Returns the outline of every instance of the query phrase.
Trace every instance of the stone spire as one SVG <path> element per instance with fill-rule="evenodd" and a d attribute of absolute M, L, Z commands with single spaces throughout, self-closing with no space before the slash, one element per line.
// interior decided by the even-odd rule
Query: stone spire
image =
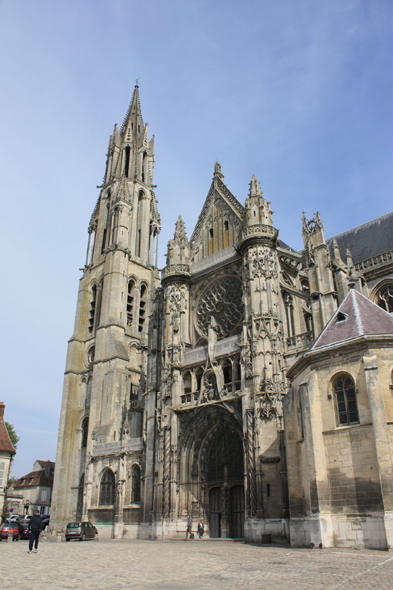
<path fill-rule="evenodd" d="M 179 216 L 177 221 L 175 225 L 174 242 L 181 245 L 182 246 L 188 245 L 188 242 L 184 222 L 181 216 Z"/>
<path fill-rule="evenodd" d="M 253 175 L 251 179 L 249 193 L 248 197 L 245 202 L 245 207 L 246 211 L 245 218 L 245 223 L 247 226 L 254 225 L 266 225 L 273 226 L 272 217 L 272 212 L 270 207 L 271 203 L 266 201 L 263 197 L 263 195 L 260 184 L 255 175 Z"/>
<path fill-rule="evenodd" d="M 169 240 L 167 254 L 166 253 L 167 261 L 167 267 L 173 265 L 189 265 L 189 244 L 186 233 L 184 221 L 180 215 L 175 225 L 174 239 Z"/>

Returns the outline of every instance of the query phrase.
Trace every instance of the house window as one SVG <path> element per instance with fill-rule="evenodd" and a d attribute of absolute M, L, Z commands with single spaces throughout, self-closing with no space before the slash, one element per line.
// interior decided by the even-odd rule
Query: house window
<path fill-rule="evenodd" d="M 341 375 L 334 381 L 333 386 L 336 397 L 338 410 L 339 422 L 340 425 L 347 425 L 355 423 L 359 423 L 359 419 L 355 389 L 355 385 L 353 379 L 348 375 Z"/>
<path fill-rule="evenodd" d="M 101 480 L 100 486 L 99 505 L 113 505 L 115 501 L 115 477 L 113 473 L 110 469 L 106 469 L 104 473 Z"/>
<path fill-rule="evenodd" d="M 4 461 L 0 461 L 0 488 L 2 488 L 4 484 L 5 468 L 5 463 Z"/>
<path fill-rule="evenodd" d="M 46 502 L 47 500 L 47 490 L 42 490 L 41 493 L 41 502 Z"/>
<path fill-rule="evenodd" d="M 88 433 L 89 418 L 87 417 L 85 417 L 82 422 L 82 441 L 81 446 L 82 448 L 86 448 L 87 447 Z"/>
<path fill-rule="evenodd" d="M 140 502 L 141 480 L 141 470 L 139 466 L 135 464 L 132 468 L 132 492 L 131 503 L 134 504 L 139 504 Z"/>

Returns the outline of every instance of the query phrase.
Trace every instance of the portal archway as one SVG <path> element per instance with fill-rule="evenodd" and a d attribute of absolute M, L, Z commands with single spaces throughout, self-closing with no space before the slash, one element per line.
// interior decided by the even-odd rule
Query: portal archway
<path fill-rule="evenodd" d="M 242 538 L 244 529 L 244 457 L 242 427 L 240 408 L 224 404 L 211 404 L 190 413 L 186 425 L 184 422 L 180 471 L 180 515 L 191 514 L 194 520 L 202 518 L 211 537 L 229 537 Z"/>

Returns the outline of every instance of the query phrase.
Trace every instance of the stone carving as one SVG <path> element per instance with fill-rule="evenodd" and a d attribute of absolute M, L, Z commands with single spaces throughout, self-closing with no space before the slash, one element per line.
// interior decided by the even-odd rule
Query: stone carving
<path fill-rule="evenodd" d="M 256 516 L 257 497 L 256 480 L 255 459 L 254 436 L 254 419 L 252 411 L 247 410 L 246 414 L 247 426 L 245 441 L 246 445 L 247 469 L 247 475 L 249 491 L 249 510 L 250 516 Z"/>
<path fill-rule="evenodd" d="M 187 309 L 186 286 L 170 285 L 165 289 L 165 297 L 167 301 L 168 309 L 169 312 L 178 311 L 182 311 Z"/>
<path fill-rule="evenodd" d="M 127 414 L 124 417 L 121 430 L 122 436 L 123 437 L 124 437 L 129 434 L 129 424 Z"/>
<path fill-rule="evenodd" d="M 94 363 L 95 353 L 95 346 L 92 346 L 89 350 L 87 356 L 87 361 L 89 365 L 92 365 Z"/>
<path fill-rule="evenodd" d="M 170 502 L 170 452 L 171 448 L 170 441 L 170 429 L 166 428 L 164 432 L 164 474 L 163 497 L 163 514 L 164 518 L 169 518 Z"/>
<path fill-rule="evenodd" d="M 273 384 L 269 378 L 266 383 L 269 382 L 266 387 L 270 388 L 264 392 L 260 397 L 260 404 L 259 413 L 260 417 L 264 419 L 269 420 L 274 416 L 278 417 L 282 417 L 283 413 L 282 408 L 282 393 L 278 391 L 274 392 L 273 389 Z"/>
<path fill-rule="evenodd" d="M 242 286 L 239 280 L 233 277 L 226 276 L 217 280 L 209 287 L 205 290 L 200 299 L 197 308 L 197 325 L 200 331 L 206 336 L 208 335 L 208 329 L 211 322 L 211 317 L 213 316 L 217 325 L 217 332 L 218 338 L 225 338 L 231 335 L 234 330 L 239 324 L 243 318 L 242 295 Z"/>
<path fill-rule="evenodd" d="M 262 277 L 269 278 L 277 278 L 278 274 L 275 258 L 270 248 L 258 245 L 248 249 L 247 258 L 245 261 L 245 267 L 248 268 L 250 278 Z"/>
<path fill-rule="evenodd" d="M 210 372 L 205 373 L 203 380 L 201 401 L 203 403 L 219 399 L 219 396 L 216 381 L 215 375 L 213 371 L 208 371 Z"/>

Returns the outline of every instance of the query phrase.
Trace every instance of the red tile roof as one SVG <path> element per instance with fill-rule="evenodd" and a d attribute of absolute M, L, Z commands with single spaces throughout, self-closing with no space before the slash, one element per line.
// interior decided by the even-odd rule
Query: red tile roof
<path fill-rule="evenodd" d="M 11 453 L 12 455 L 16 453 L 16 451 L 12 444 L 5 425 L 4 418 L 4 414 L 5 406 L 4 402 L 0 402 L 0 451 L 5 452 Z"/>

